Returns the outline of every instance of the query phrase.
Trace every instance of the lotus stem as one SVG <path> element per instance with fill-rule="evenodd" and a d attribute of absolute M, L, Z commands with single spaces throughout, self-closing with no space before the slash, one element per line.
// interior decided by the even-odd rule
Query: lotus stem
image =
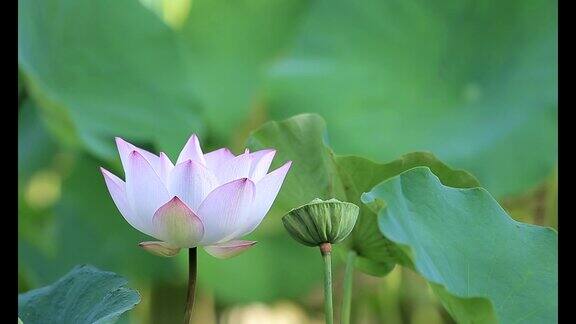
<path fill-rule="evenodd" d="M 341 324 L 349 324 L 350 322 L 351 309 L 352 291 L 353 284 L 354 264 L 356 257 L 356 253 L 354 250 L 350 250 L 348 253 L 345 272 L 344 278 L 343 289 L 343 293 L 341 313 Z"/>
<path fill-rule="evenodd" d="M 196 283 L 197 273 L 197 248 L 195 247 L 189 249 L 189 275 L 188 284 L 187 299 L 185 313 L 185 317 L 184 324 L 188 324 L 191 322 L 192 314 L 195 298 Z"/>
<path fill-rule="evenodd" d="M 332 284 L 331 261 L 331 243 L 323 243 L 319 246 L 321 252 L 324 263 L 324 298 L 325 318 L 326 324 L 333 324 L 333 314 L 332 291 Z"/>

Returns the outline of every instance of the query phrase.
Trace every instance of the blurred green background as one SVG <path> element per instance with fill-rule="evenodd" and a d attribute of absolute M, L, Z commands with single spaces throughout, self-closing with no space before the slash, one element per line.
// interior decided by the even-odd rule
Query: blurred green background
<path fill-rule="evenodd" d="M 146 237 L 130 227 L 116 210 L 97 168 L 103 166 L 123 175 L 113 138 L 118 135 L 155 152 L 162 150 L 174 159 L 191 133 L 199 133 L 205 152 L 225 145 L 240 153 L 249 134 L 267 120 L 283 119 L 302 112 L 317 112 L 327 120 L 329 143 L 338 154 L 359 154 L 383 163 L 413 150 L 429 150 L 450 166 L 471 171 L 515 219 L 557 228 L 557 2 L 544 0 L 358 0 L 140 0 L 19 0 L 18 79 L 19 115 L 18 178 L 19 288 L 20 292 L 47 285 L 70 270 L 75 264 L 88 263 L 124 276 L 142 295 L 142 303 L 121 320 L 128 323 L 179 323 L 185 301 L 186 255 L 169 260 L 149 255 L 136 246 Z M 197 315 L 198 323 L 322 323 L 321 261 L 317 251 L 297 245 L 284 233 L 279 216 L 272 213 L 251 237 L 260 245 L 237 258 L 221 261 L 200 252 Z M 356 272 L 353 323 L 452 323 L 421 277 L 399 267 L 383 279 Z M 335 265 L 336 306 L 343 269 L 339 259 Z"/>

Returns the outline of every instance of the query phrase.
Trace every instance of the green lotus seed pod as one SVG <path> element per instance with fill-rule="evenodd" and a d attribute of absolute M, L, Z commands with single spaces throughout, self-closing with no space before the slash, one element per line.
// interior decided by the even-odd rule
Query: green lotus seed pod
<path fill-rule="evenodd" d="M 317 198 L 309 203 L 297 208 L 293 209 L 282 218 L 283 224 L 292 237 L 299 242 L 305 245 L 312 246 L 318 246 L 323 243 L 329 243 L 333 244 L 338 243 L 345 239 L 352 230 L 356 222 L 360 208 L 354 204 L 347 202 L 342 202 L 335 199 L 324 201 Z"/>

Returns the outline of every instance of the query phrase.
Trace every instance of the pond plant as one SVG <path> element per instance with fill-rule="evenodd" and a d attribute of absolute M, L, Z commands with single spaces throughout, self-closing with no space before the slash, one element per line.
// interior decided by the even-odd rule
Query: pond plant
<path fill-rule="evenodd" d="M 410 269 L 424 278 L 449 314 L 459 323 L 557 323 L 557 233 L 554 229 L 523 223 L 512 219 L 476 178 L 466 171 L 451 168 L 428 152 L 413 152 L 386 163 L 379 163 L 358 156 L 336 155 L 327 143 L 324 119 L 314 114 L 303 114 L 278 122 L 268 122 L 251 134 L 243 152 L 236 155 L 225 147 L 204 154 L 197 135 L 190 136 L 174 164 L 164 152 L 156 155 L 118 138 L 116 142 L 125 176 L 125 181 L 101 167 L 105 184 L 119 212 L 133 228 L 155 239 L 137 244 L 144 250 L 161 257 L 174 257 L 183 249 L 188 251 L 188 292 L 183 323 L 190 323 L 193 314 L 197 275 L 197 247 L 217 258 L 231 258 L 253 247 L 256 242 L 241 239 L 257 229 L 269 211 L 283 212 L 282 222 L 289 236 L 303 245 L 319 248 L 324 266 L 324 307 L 326 324 L 334 323 L 332 260 L 333 250 L 346 262 L 339 323 L 350 324 L 353 301 L 354 270 L 379 277 L 387 276 L 397 265 Z M 19 296 L 19 319 L 24 323 L 90 323 L 113 322 L 140 302 L 140 294 L 126 286 L 126 278 L 90 266 L 78 266 L 51 286 L 29 291 Z"/>
<path fill-rule="evenodd" d="M 231 258 L 254 246 L 257 242 L 238 239 L 255 230 L 270 209 L 290 168 L 291 161 L 268 174 L 276 150 L 270 149 L 251 152 L 247 149 L 237 157 L 225 148 L 203 154 L 197 135 L 192 135 L 180 153 L 175 164 L 162 152 L 157 156 L 117 137 L 116 142 L 126 177 L 124 181 L 102 168 L 107 187 L 119 211 L 129 224 L 138 230 L 159 240 L 139 243 L 140 247 L 154 254 L 167 257 L 174 256 L 182 249 L 187 249 L 189 254 L 189 283 L 185 322 L 189 322 L 194 304 L 197 266 L 197 247 L 202 247 L 210 254 L 218 258 Z"/>

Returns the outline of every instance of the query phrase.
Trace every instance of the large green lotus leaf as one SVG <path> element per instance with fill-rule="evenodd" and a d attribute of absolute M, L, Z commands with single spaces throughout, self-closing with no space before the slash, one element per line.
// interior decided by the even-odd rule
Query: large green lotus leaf
<path fill-rule="evenodd" d="M 94 153 L 106 158 L 114 157 L 112 136 L 121 136 L 142 142 L 149 142 L 174 155 L 191 131 L 207 132 L 202 126 L 207 121 L 211 139 L 224 140 L 246 120 L 251 107 L 260 101 L 261 84 L 265 70 L 293 33 L 297 20 L 305 6 L 305 1 L 273 0 L 215 1 L 195 0 L 190 10 L 186 5 L 179 7 L 181 20 L 179 28 L 172 28 L 137 0 L 105 1 L 20 0 L 19 5 L 19 64 L 25 74 L 28 90 L 38 102 L 51 129 L 63 141 L 73 145 L 85 145 Z"/>
<path fill-rule="evenodd" d="M 18 118 L 18 170 L 19 178 L 23 181 L 29 179 L 32 174 L 40 169 L 47 167 L 52 161 L 52 157 L 56 149 L 56 143 L 47 131 L 44 126 L 38 115 L 37 108 L 31 100 L 25 99 L 19 107 Z"/>
<path fill-rule="evenodd" d="M 465 188 L 479 186 L 477 180 L 465 171 L 453 170 L 435 158 L 432 154 L 419 152 L 408 154 L 389 163 L 381 164 L 360 157 L 350 156 L 336 156 L 326 144 L 327 138 L 325 122 L 320 116 L 313 114 L 304 114 L 279 122 L 269 122 L 253 133 L 249 139 L 248 146 L 253 149 L 272 147 L 277 149 L 276 166 L 287 160 L 294 161 L 274 206 L 274 214 L 281 215 L 316 198 L 328 199 L 334 197 L 357 204 L 360 208 L 360 216 L 354 229 L 345 243 L 345 249 L 353 248 L 359 255 L 357 266 L 365 272 L 375 275 L 383 275 L 390 271 L 396 263 L 404 258 L 404 253 L 378 231 L 376 215 L 369 207 L 362 204 L 360 198 L 362 193 L 368 191 L 377 184 L 406 170 L 416 166 L 429 166 L 448 185 Z"/>
<path fill-rule="evenodd" d="M 326 126 L 322 117 L 314 114 L 302 114 L 280 122 L 268 122 L 251 134 L 246 145 L 251 149 L 255 150 L 273 148 L 277 150 L 271 170 L 278 167 L 288 160 L 294 161 L 285 180 L 278 198 L 274 204 L 275 210 L 280 213 L 284 213 L 291 209 L 307 203 L 316 198 L 328 199 L 334 197 L 344 201 L 345 194 L 340 180 L 332 151 L 326 144 Z"/>
<path fill-rule="evenodd" d="M 302 112 L 317 112 L 326 117 L 332 136 L 332 145 L 335 151 L 361 155 L 380 160 L 389 160 L 408 152 L 425 150 L 433 152 L 442 160 L 470 171 L 496 196 L 512 194 L 534 185 L 550 173 L 556 161 L 557 149 L 557 53 L 556 0 L 523 0 L 501 1 L 487 0 L 393 1 L 363 0 L 351 2 L 343 0 L 320 0 L 313 3 L 293 48 L 269 73 L 268 94 L 272 118 L 283 118 Z"/>
<path fill-rule="evenodd" d="M 193 0 L 189 15 L 185 23 L 178 31 L 187 61 L 186 68 L 199 100 L 206 113 L 205 115 L 210 126 L 209 130 L 220 138 L 227 139 L 232 130 L 238 130 L 239 123 L 248 121 L 251 108 L 262 104 L 262 88 L 266 70 L 287 46 L 288 46 L 308 2 L 303 0 Z"/>
<path fill-rule="evenodd" d="M 378 222 L 380 231 L 393 242 L 403 247 L 410 259 L 405 263 L 428 280 L 447 309 L 459 323 L 491 323 L 497 320 L 502 323 L 557 323 L 557 233 L 551 229 L 522 223 L 512 220 L 484 188 L 459 189 L 446 186 L 427 167 L 418 167 L 407 171 L 376 186 L 361 198 L 367 203 L 380 201 L 386 206 L 379 211 Z"/>
<path fill-rule="evenodd" d="M 349 248 L 355 250 L 358 254 L 357 264 L 363 271 L 375 275 L 383 275 L 392 269 L 390 265 L 403 260 L 405 256 L 396 245 L 383 236 L 378 230 L 376 213 L 370 208 L 362 203 L 360 198 L 363 193 L 372 189 L 375 185 L 400 173 L 416 166 L 426 166 L 432 169 L 445 185 L 462 188 L 479 187 L 478 181 L 466 171 L 452 169 L 437 159 L 431 153 L 416 152 L 407 154 L 388 163 L 380 164 L 360 157 L 350 156 L 338 156 L 336 160 L 338 167 L 339 175 L 342 180 L 348 201 L 352 202 L 360 206 L 361 213 L 356 225 L 347 242 Z"/>
<path fill-rule="evenodd" d="M 59 176 L 56 168 L 65 168 L 66 164 L 62 156 L 58 159 L 57 144 L 47 131 L 39 118 L 37 108 L 29 99 L 25 98 L 19 107 L 18 118 L 18 229 L 19 239 L 25 240 L 39 248 L 49 250 L 53 244 L 45 240 L 50 234 L 52 218 L 45 201 L 38 203 L 38 199 L 52 195 L 57 198 Z M 30 196 L 31 188 L 35 184 L 34 194 Z M 49 188 L 37 184 L 39 183 L 50 184 Z M 30 206 L 31 201 L 36 203 L 35 206 Z"/>
<path fill-rule="evenodd" d="M 109 158 L 115 156 L 112 136 L 122 136 L 158 144 L 166 151 L 174 154 L 192 131 L 200 130 L 198 108 L 188 81 L 183 54 L 179 47 L 178 38 L 171 29 L 136 0 L 73 1 L 53 0 L 44 1 L 30 0 L 18 0 L 18 55 L 19 65 L 26 77 L 27 89 L 42 109 L 44 117 L 51 129 L 63 141 L 73 145 L 84 145 L 101 156 Z"/>
<path fill-rule="evenodd" d="M 45 324 L 58 323 L 96 323 L 100 324 L 109 323 L 114 323 L 122 314 L 131 309 L 140 302 L 140 296 L 137 291 L 126 287 L 127 280 L 113 272 L 103 271 L 91 266 L 77 266 L 67 274 L 51 285 L 26 292 L 18 296 L 18 314 L 24 323 L 30 324 L 39 323 Z"/>

